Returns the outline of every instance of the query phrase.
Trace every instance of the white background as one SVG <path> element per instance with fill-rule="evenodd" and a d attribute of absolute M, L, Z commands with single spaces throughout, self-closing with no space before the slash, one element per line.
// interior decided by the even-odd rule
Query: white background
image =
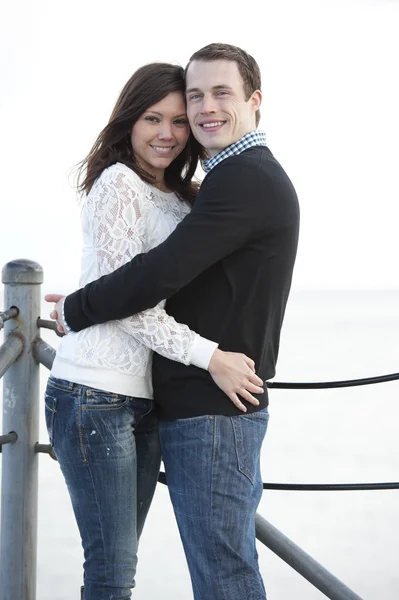
<path fill-rule="evenodd" d="M 45 0 L 9 2 L 0 0 L 0 264 L 21 256 L 38 261 L 45 270 L 45 291 L 71 291 L 78 284 L 80 243 L 79 208 L 69 175 L 73 166 L 84 157 L 107 120 L 121 87 L 139 65 L 156 60 L 184 64 L 195 50 L 215 40 L 240 45 L 256 57 L 262 70 L 264 100 L 261 125 L 266 131 L 271 149 L 289 173 L 299 194 L 302 214 L 301 236 L 292 294 L 283 331 L 278 380 L 324 380 L 378 375 L 398 370 L 398 293 L 371 291 L 398 288 L 399 140 L 399 2 L 391 0 L 263 0 L 259 2 L 157 2 L 81 0 Z M 271 392 L 271 423 L 264 447 L 263 474 L 265 481 L 302 482 L 396 481 L 398 472 L 397 383 L 330 392 Z M 259 512 L 367 600 L 394 600 L 399 596 L 397 491 L 389 492 L 341 493 L 265 492 Z M 83 568 L 79 538 L 66 490 L 57 464 L 44 455 L 40 459 L 38 594 L 40 600 L 77 598 Z M 181 600 L 191 597 L 188 573 L 166 489 L 159 485 L 140 551 L 137 599 L 167 598 Z M 271 600 L 318 600 L 324 597 L 260 544 L 260 563 Z M 360 290 L 356 292 L 300 292 L 319 288 Z M 54 346 L 58 342 L 48 331 L 42 334 Z M 42 412 L 41 441 L 47 443 Z M 42 373 L 43 388 L 47 372 Z"/>
<path fill-rule="evenodd" d="M 300 198 L 302 217 L 300 244 L 294 280 L 294 289 L 341 288 L 398 288 L 399 146 L 399 66 L 399 2 L 384 0 L 264 0 L 250 3 L 158 1 L 150 2 L 84 0 L 19 2 L 7 3 L 1 0 L 0 141 L 1 188 L 0 263 L 24 256 L 37 261 L 44 267 L 46 289 L 69 292 L 77 286 L 79 271 L 80 232 L 79 210 L 70 169 L 85 156 L 107 120 L 120 90 L 137 66 L 153 61 L 171 61 L 184 65 L 193 51 L 215 40 L 240 45 L 256 57 L 262 70 L 264 99 L 261 126 L 267 133 L 269 146 L 291 177 Z"/>

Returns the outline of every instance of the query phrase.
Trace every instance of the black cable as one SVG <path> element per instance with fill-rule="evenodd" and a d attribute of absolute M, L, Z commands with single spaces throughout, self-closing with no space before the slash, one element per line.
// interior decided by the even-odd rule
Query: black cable
<path fill-rule="evenodd" d="M 387 375 L 367 378 L 326 382 L 310 382 L 294 383 L 272 382 L 266 382 L 267 388 L 286 389 L 323 389 L 345 387 L 349 387 L 373 384 L 399 380 L 399 372 Z"/>
<path fill-rule="evenodd" d="M 360 483 L 338 484 L 290 484 L 268 483 L 263 483 L 263 489 L 274 490 L 284 490 L 307 491 L 349 491 L 372 490 L 378 490 L 399 489 L 399 482 L 387 482 L 385 483 Z"/>
<path fill-rule="evenodd" d="M 399 482 L 386 482 L 384 483 L 365 483 L 333 484 L 291 484 L 269 483 L 263 483 L 263 489 L 272 490 L 281 490 L 288 491 L 286 490 L 303 491 L 351 491 L 372 490 L 376 490 L 399 489 Z M 166 475 L 164 471 L 159 473 L 158 481 L 163 484 L 167 485 Z"/>
<path fill-rule="evenodd" d="M 399 482 L 387 482 L 382 483 L 318 484 L 291 484 L 269 483 L 263 483 L 263 489 L 274 490 L 316 491 L 346 491 L 369 490 L 376 490 L 399 489 Z M 358 379 L 327 382 L 312 382 L 294 383 L 272 382 L 266 382 L 267 388 L 286 389 L 322 389 L 359 386 L 399 380 L 399 372 L 394 374 Z M 167 485 L 165 472 L 160 472 L 158 480 L 161 483 Z"/>

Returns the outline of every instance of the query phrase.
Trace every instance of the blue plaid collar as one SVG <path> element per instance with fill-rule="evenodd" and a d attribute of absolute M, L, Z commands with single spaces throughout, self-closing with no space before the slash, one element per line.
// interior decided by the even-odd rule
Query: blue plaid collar
<path fill-rule="evenodd" d="M 238 141 L 225 148 L 213 157 L 208 159 L 205 159 L 201 162 L 203 170 L 207 173 L 223 160 L 234 155 L 238 155 L 248 148 L 255 146 L 266 146 L 266 136 L 264 132 L 259 130 L 255 130 L 246 134 Z"/>

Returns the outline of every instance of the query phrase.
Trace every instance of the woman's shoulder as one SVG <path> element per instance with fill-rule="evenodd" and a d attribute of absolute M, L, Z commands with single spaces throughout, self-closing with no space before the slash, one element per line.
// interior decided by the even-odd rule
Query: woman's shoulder
<path fill-rule="evenodd" d="M 115 203 L 120 204 L 125 204 L 137 200 L 141 206 L 145 206 L 148 193 L 139 176 L 130 168 L 126 165 L 122 163 L 115 163 L 104 169 L 95 181 L 89 193 L 84 200 L 83 209 L 84 212 L 91 211 L 100 212 L 104 210 L 109 210 Z"/>
<path fill-rule="evenodd" d="M 133 185 L 142 187 L 143 182 L 134 170 L 129 167 L 123 163 L 117 162 L 104 169 L 100 175 L 97 181 L 100 183 L 114 183 L 124 181 Z"/>

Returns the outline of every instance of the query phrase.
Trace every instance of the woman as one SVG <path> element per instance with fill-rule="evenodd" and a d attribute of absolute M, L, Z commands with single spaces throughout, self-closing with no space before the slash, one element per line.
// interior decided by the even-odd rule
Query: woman
<path fill-rule="evenodd" d="M 162 304 L 125 320 L 97 325 L 78 333 L 70 333 L 62 339 L 52 369 L 46 391 L 46 422 L 50 438 L 68 487 L 84 550 L 84 600 L 130 599 L 135 576 L 137 545 L 156 485 L 160 462 L 160 452 L 151 383 L 151 358 L 153 350 L 172 360 L 208 369 L 221 389 L 230 391 L 240 370 L 252 362 L 242 355 L 221 352 L 215 343 L 205 339 L 167 315 Z M 83 240 L 81 286 L 117 268 L 139 253 L 145 252 L 162 242 L 185 216 L 195 200 L 197 185 L 192 182 L 201 149 L 191 134 L 185 112 L 183 68 L 155 62 L 138 69 L 124 87 L 110 118 L 81 167 L 80 190 L 86 195 L 82 211 Z"/>

